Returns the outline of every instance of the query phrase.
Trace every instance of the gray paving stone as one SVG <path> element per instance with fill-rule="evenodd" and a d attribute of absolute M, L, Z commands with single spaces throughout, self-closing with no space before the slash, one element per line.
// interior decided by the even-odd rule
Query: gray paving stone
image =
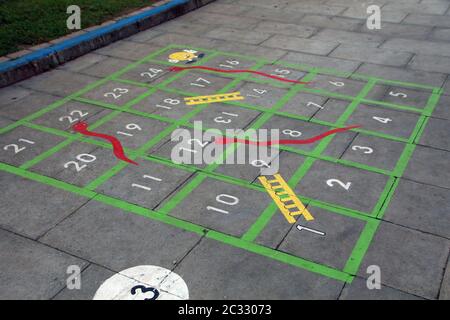
<path fill-rule="evenodd" d="M 180 95 L 169 92 L 159 90 L 132 106 L 132 108 L 150 114 L 154 114 L 173 119 L 179 119 L 192 110 L 192 106 L 187 106 L 184 100 L 185 96 Z"/>
<path fill-rule="evenodd" d="M 150 209 L 154 208 L 190 176 L 191 172 L 181 170 L 154 162 L 143 160 L 139 160 L 139 166 L 128 166 L 122 170 L 96 189 L 101 193 L 133 203 Z"/>
<path fill-rule="evenodd" d="M 309 93 L 301 92 L 298 93 L 290 99 L 283 106 L 279 111 L 285 112 L 310 118 L 320 110 L 320 107 L 324 108 L 325 103 L 329 98 L 319 95 L 311 94 Z"/>
<path fill-rule="evenodd" d="M 50 299 L 55 295 L 65 286 L 67 275 L 66 270 L 71 265 L 85 266 L 86 262 L 59 251 L 22 237 L 0 229 L 0 257 L 0 265 L 2 272 L 0 286 L 0 299 L 37 300 Z"/>
<path fill-rule="evenodd" d="M 440 300 L 449 300 L 450 298 L 450 284 L 449 286 L 450 280 L 450 267 L 449 269 L 450 263 L 450 258 L 448 264 L 447 262 L 446 271 L 442 283 L 440 292 L 439 297 Z"/>
<path fill-rule="evenodd" d="M 264 47 L 240 43 L 232 41 L 226 41 L 228 42 L 223 42 L 218 45 L 216 49 L 224 51 L 228 51 L 248 55 L 254 57 L 258 57 L 269 60 L 276 60 L 280 58 L 286 54 L 286 51 L 274 48 L 268 48 Z"/>
<path fill-rule="evenodd" d="M 424 109 L 427 105 L 432 93 L 432 90 L 428 89 L 414 88 L 408 88 L 399 86 L 385 85 L 381 84 L 382 82 L 379 84 L 375 85 L 371 90 L 365 97 L 367 99 L 379 101 L 386 102 L 398 105 L 403 105 L 420 109 Z"/>
<path fill-rule="evenodd" d="M 343 30 L 353 31 L 358 30 L 363 23 L 361 20 L 348 18 L 328 16 L 316 15 L 312 15 L 308 14 L 303 17 L 300 21 L 301 24 L 315 27 L 319 28 L 323 28 Z"/>
<path fill-rule="evenodd" d="M 419 142 L 422 145 L 450 151 L 450 142 L 448 139 L 450 132 L 450 120 L 445 120 L 433 118 L 430 118 L 426 126 L 422 136 Z"/>
<path fill-rule="evenodd" d="M 5 87 L 0 89 L 0 107 L 2 107 L 10 104 L 20 100 L 27 97 L 28 96 L 34 92 L 28 89 L 24 88 L 23 88 L 17 85 L 10 85 L 12 86 Z"/>
<path fill-rule="evenodd" d="M 72 126 L 79 121 L 85 121 L 90 124 L 91 124 L 109 114 L 112 111 L 105 108 L 75 101 L 70 101 L 65 103 L 57 108 L 44 114 L 40 117 L 37 118 L 32 122 L 40 125 L 61 130 L 72 131 Z"/>
<path fill-rule="evenodd" d="M 236 0 L 234 3 L 240 6 L 242 5 L 247 6 L 276 10 L 284 9 L 286 5 L 287 5 L 289 1 L 281 0 Z"/>
<path fill-rule="evenodd" d="M 382 49 L 360 46 L 351 46 L 342 44 L 332 52 L 329 56 L 345 59 L 374 63 L 382 64 L 392 66 L 405 66 L 410 60 L 413 54 L 404 52 Z M 432 70 L 425 70 L 428 71 L 434 71 Z"/>
<path fill-rule="evenodd" d="M 331 129 L 329 127 L 312 123 L 285 117 L 278 116 L 274 116 L 260 127 L 267 129 L 280 129 L 280 139 L 306 139 L 320 134 Z M 346 133 L 341 133 L 335 137 L 332 144 L 328 150 L 324 154 L 335 157 L 339 157 L 343 152 L 353 138 L 356 133 L 350 132 L 344 132 Z M 319 141 L 311 144 L 304 144 L 290 145 L 290 147 L 306 151 L 313 151 L 314 149 L 320 143 Z M 287 130 L 292 130 L 297 132 L 291 132 Z"/>
<path fill-rule="evenodd" d="M 392 49 L 402 51 L 412 52 L 420 54 L 433 55 L 450 56 L 450 44 L 443 42 L 437 42 L 420 40 L 393 38 L 386 41 L 379 47 L 382 49 Z"/>
<path fill-rule="evenodd" d="M 269 196 L 262 191 L 258 191 L 212 179 L 207 177 L 199 186 L 190 192 L 188 196 L 175 207 L 169 214 L 174 217 L 195 223 L 214 230 L 239 237 L 245 233 L 269 204 L 271 200 Z"/>
<path fill-rule="evenodd" d="M 404 173 L 404 177 L 412 180 L 446 188 L 450 188 L 450 152 L 435 149 L 421 146 L 417 146 Z"/>
<path fill-rule="evenodd" d="M 317 112 L 314 114 L 313 119 L 318 120 L 326 121 L 328 122 L 335 123 L 347 109 L 351 102 L 352 101 L 333 99 L 328 99 L 325 104 L 323 104 L 322 109 L 318 108 Z"/>
<path fill-rule="evenodd" d="M 378 77 L 390 80 L 397 80 L 415 83 L 438 86 L 439 87 L 443 84 L 446 78 L 446 74 L 438 73 L 425 72 L 421 71 L 409 70 L 402 68 L 384 66 L 376 64 L 364 63 L 358 68 L 357 73 Z"/>
<path fill-rule="evenodd" d="M 404 23 L 420 25 L 428 26 L 432 26 L 448 28 L 450 27 L 450 20 L 445 16 L 439 15 L 417 14 L 410 14 L 404 19 Z"/>
<path fill-rule="evenodd" d="M 308 38 L 309 37 L 316 32 L 317 29 L 312 27 L 307 26 L 303 26 L 295 24 L 282 23 L 280 22 L 262 21 L 256 26 L 254 30 L 260 31 L 264 31 L 266 33 L 282 34 L 284 35 Z"/>
<path fill-rule="evenodd" d="M 434 55 L 422 55 L 418 54 L 420 55 L 416 55 L 408 66 L 408 67 L 412 69 L 425 71 L 432 72 L 439 72 L 450 73 L 450 57 L 445 57 Z"/>
<path fill-rule="evenodd" d="M 394 288 L 428 299 L 436 299 L 437 297 L 445 265 L 447 261 L 449 242 L 448 240 L 402 227 L 388 223 L 381 222 L 376 234 L 369 247 L 358 273 L 362 277 L 367 277 L 366 269 L 370 265 L 376 265 L 380 267 L 381 273 L 381 283 Z"/>
<path fill-rule="evenodd" d="M 57 69 L 59 69 L 74 72 L 79 72 L 79 71 L 90 67 L 102 61 L 107 58 L 105 56 L 94 53 L 88 53 L 71 61 L 66 62 L 63 64 L 57 67 Z"/>
<path fill-rule="evenodd" d="M 405 147 L 404 143 L 366 135 L 358 134 L 356 138 L 352 142 L 349 148 L 347 148 L 342 157 L 342 159 L 360 163 L 374 167 L 393 171 Z"/>
<path fill-rule="evenodd" d="M 158 26 L 156 26 L 144 31 L 140 31 L 140 32 L 130 37 L 126 38 L 127 41 L 139 42 L 143 42 L 143 43 L 147 42 L 152 39 L 162 34 L 162 32 L 157 31 Z"/>
<path fill-rule="evenodd" d="M 160 36 L 151 39 L 148 43 L 153 46 L 155 45 L 159 46 L 164 47 L 171 44 L 177 43 L 201 48 L 210 49 L 216 49 L 226 41 L 222 41 L 224 40 L 209 39 L 202 37 L 191 36 L 174 33 L 165 33 Z"/>
<path fill-rule="evenodd" d="M 215 172 L 228 176 L 244 180 L 249 183 L 251 183 L 261 174 L 261 170 L 265 168 L 270 168 L 271 164 L 271 160 L 275 157 L 275 150 L 271 153 L 270 149 L 267 151 L 256 148 L 252 149 L 247 145 L 238 145 L 235 151 L 228 155 L 227 159 L 215 170 Z M 240 158 L 238 160 L 238 155 L 245 155 Z M 240 163 L 241 159 L 246 161 L 244 163 Z M 252 152 L 258 152 L 255 154 Z"/>
<path fill-rule="evenodd" d="M 204 12 L 192 12 L 183 16 L 182 21 L 190 23 L 199 24 L 197 23 L 203 24 L 219 26 L 231 27 L 246 30 L 252 29 L 260 20 L 248 17 L 238 16 L 231 16 L 220 14 Z"/>
<path fill-rule="evenodd" d="M 331 16 L 337 15 L 344 11 L 346 8 L 341 6 L 323 5 L 318 4 L 298 3 L 294 3 L 289 5 L 284 9 L 287 10 L 296 10 L 310 14 L 333 15 Z"/>
<path fill-rule="evenodd" d="M 449 41 L 450 41 L 450 28 L 435 28 L 431 34 L 431 37 L 438 40 Z"/>
<path fill-rule="evenodd" d="M 403 112 L 388 108 L 384 108 L 380 106 L 360 104 L 346 122 L 349 125 L 360 124 L 364 130 L 374 131 L 394 136 L 409 139 L 419 119 L 419 115 L 414 113 Z"/>
<path fill-rule="evenodd" d="M 288 11 L 280 9 L 272 8 L 252 7 L 247 11 L 240 14 L 245 17 L 249 17 L 266 21 L 275 21 L 279 22 L 288 23 L 298 24 L 301 19 L 306 14 L 299 11 Z"/>
<path fill-rule="evenodd" d="M 149 154 L 166 159 L 171 159 L 172 152 L 178 151 L 179 156 L 187 159 L 185 164 L 193 164 L 198 167 L 203 168 L 207 165 L 205 162 L 196 160 L 195 154 L 203 155 L 203 152 L 207 152 L 206 146 L 210 143 L 215 135 L 207 135 L 199 134 L 198 130 L 195 131 L 190 128 L 181 127 L 176 129 L 169 135 L 161 140 L 162 141 L 148 151 Z M 186 139 L 179 132 L 180 129 L 187 130 L 189 133 L 189 139 Z M 171 138 L 172 134 L 174 137 L 173 141 Z M 186 158 L 188 157 L 189 154 L 189 159 Z"/>
<path fill-rule="evenodd" d="M 91 264 L 86 268 L 82 271 L 80 276 L 81 282 L 81 289 L 73 289 L 71 290 L 66 287 L 53 298 L 56 300 L 92 300 L 97 290 L 102 284 L 106 280 L 115 274 L 115 273 L 107 269 L 97 265 Z"/>
<path fill-rule="evenodd" d="M 194 124 L 194 121 L 202 121 L 203 128 L 215 128 L 220 130 L 231 129 L 245 129 L 254 119 L 260 115 L 258 111 L 241 108 L 221 103 L 213 103 L 196 115 L 191 118 L 190 122 Z"/>
<path fill-rule="evenodd" d="M 257 45 L 268 39 L 271 35 L 270 33 L 257 31 L 247 31 L 244 33 L 240 30 L 227 27 L 228 28 L 221 27 L 215 28 L 205 34 L 204 36 L 209 38 L 234 41 Z"/>
<path fill-rule="evenodd" d="M 244 98 L 245 99 L 238 101 L 241 103 L 248 104 L 246 105 L 256 106 L 264 108 L 271 108 L 289 91 L 286 89 L 276 88 L 276 87 L 264 84 L 260 84 L 248 81 L 243 81 L 238 84 L 236 88 L 232 89 L 232 91 L 239 91 Z"/>
<path fill-rule="evenodd" d="M 66 139 L 64 138 L 44 132 L 22 126 L 20 126 L 0 135 L 0 147 L 1 145 L 0 158 L 1 161 L 15 166 L 19 166 L 33 159 L 37 156 L 60 143 Z"/>
<path fill-rule="evenodd" d="M 221 14 L 232 15 L 232 16 L 239 15 L 244 12 L 248 11 L 249 9 L 248 7 L 241 5 L 236 5 L 235 3 L 231 4 L 227 4 L 222 1 L 220 2 L 213 2 L 197 10 L 203 11 L 202 10 L 209 12 Z M 254 5 L 259 2 L 251 2 L 245 1 L 244 4 Z"/>
<path fill-rule="evenodd" d="M 334 38 L 332 41 L 328 39 L 324 41 L 317 40 L 305 39 L 295 37 L 280 35 L 274 35 L 269 39 L 261 44 L 262 46 L 269 47 L 277 48 L 287 50 L 297 51 L 314 54 L 323 55 L 328 55 L 338 44 Z"/>
<path fill-rule="evenodd" d="M 253 60 L 221 54 L 220 55 L 212 58 L 201 64 L 205 66 L 222 69 L 227 70 L 246 69 L 250 69 L 257 63 Z"/>
<path fill-rule="evenodd" d="M 450 96 L 448 95 L 441 95 L 441 96 L 434 111 L 433 112 L 432 116 L 435 117 L 450 120 Z"/>
<path fill-rule="evenodd" d="M 92 65 L 86 67 L 77 72 L 89 75 L 96 77 L 102 78 L 108 76 L 117 71 L 122 69 L 131 63 L 129 60 L 115 58 L 113 57 L 108 57 L 102 56 L 103 58 L 102 60 Z"/>
<path fill-rule="evenodd" d="M 122 106 L 129 102 L 133 99 L 148 91 L 149 89 L 119 82 L 115 81 L 110 81 L 95 88 L 82 95 L 83 98 L 85 98 L 102 102 L 119 106 Z"/>
<path fill-rule="evenodd" d="M 0 115 L 13 120 L 19 120 L 36 112 L 55 102 L 60 98 L 51 94 L 36 92 L 29 91 L 29 94 L 23 97 L 15 96 L 11 98 L 10 103 L 6 104 L 0 108 Z"/>
<path fill-rule="evenodd" d="M 120 78 L 123 79 L 154 85 L 166 80 L 170 77 L 174 75 L 174 73 L 169 71 L 167 66 L 153 63 L 144 63 L 135 67 L 121 75 Z"/>
<path fill-rule="evenodd" d="M 356 70 L 362 64 L 359 62 L 353 61 L 333 58 L 294 52 L 290 52 L 285 56 L 284 55 L 283 60 L 288 61 L 299 64 L 305 64 L 309 66 L 327 68 L 331 68 L 346 72 L 352 72 Z"/>
<path fill-rule="evenodd" d="M 381 289 L 373 289 L 371 290 L 367 288 L 366 279 L 355 277 L 351 284 L 346 283 L 344 288 L 339 299 L 342 300 L 421 300 L 422 298 L 404 292 L 396 289 L 381 285 Z"/>
<path fill-rule="evenodd" d="M 405 3 L 389 3 L 383 6 L 383 10 L 390 11 L 399 11 L 411 13 L 431 14 L 435 14 L 440 15 L 445 13 L 449 7 L 449 3 L 444 1 L 441 2 L 423 3 L 418 4 L 414 3 L 409 4 Z"/>
<path fill-rule="evenodd" d="M 142 147 L 146 143 L 166 128 L 169 124 L 158 120 L 150 119 L 125 113 L 121 113 L 109 121 L 96 128 L 96 131 L 117 137 L 124 148 L 128 148 L 137 149 Z M 106 140 L 94 137 L 100 141 L 104 141 Z"/>
<path fill-rule="evenodd" d="M 169 88 L 181 90 L 187 92 L 194 93 L 200 95 L 208 95 L 217 94 L 217 92 L 227 85 L 232 81 L 230 78 L 222 77 L 215 75 L 202 72 L 190 71 L 184 75 L 184 76 L 173 81 L 168 85 Z"/>
<path fill-rule="evenodd" d="M 182 34 L 193 36 L 202 36 L 211 29 L 211 25 L 202 24 L 198 24 L 188 23 L 176 20 L 172 20 L 165 23 L 159 25 L 150 29 L 155 33 L 151 37 L 147 39 L 147 41 L 163 34 L 167 32 Z M 137 41 L 140 42 L 147 42 L 145 41 Z M 136 40 L 131 40 L 134 41 Z"/>
<path fill-rule="evenodd" d="M 409 24 L 405 24 L 393 23 L 387 22 L 382 19 L 380 29 L 368 29 L 366 23 L 363 24 L 359 30 L 361 32 L 384 36 L 388 37 L 403 38 L 424 39 L 428 37 L 431 32 L 432 28 L 428 26 L 413 25 Z"/>
<path fill-rule="evenodd" d="M 448 95 L 450 95 L 450 75 L 445 82 L 442 87 L 443 91 L 443 94 Z"/>
<path fill-rule="evenodd" d="M 316 40 L 335 43 L 335 42 L 344 43 L 352 45 L 358 44 L 367 47 L 378 47 L 384 40 L 384 38 L 378 35 L 367 34 L 342 30 L 324 29 L 312 37 L 311 39 Z"/>
<path fill-rule="evenodd" d="M 13 123 L 14 121 L 4 118 L 0 116 L 0 128 L 2 128 L 2 129 L 7 126 Z"/>
<path fill-rule="evenodd" d="M 32 167 L 30 170 L 60 180 L 79 186 L 84 186 L 102 174 L 107 170 L 111 168 L 120 161 L 113 155 L 112 150 L 97 147 L 97 146 L 79 142 L 74 142 L 51 156 Z"/>
<path fill-rule="evenodd" d="M 367 82 L 363 80 L 353 80 L 340 77 L 325 75 L 318 74 L 313 80 L 307 87 L 313 89 L 320 89 L 329 92 L 343 94 L 356 97 L 362 89 L 363 89 Z"/>
<path fill-rule="evenodd" d="M 448 206 L 450 198 L 450 191 L 446 189 L 414 182 L 402 178 L 383 217 L 384 220 L 410 228 L 429 233 L 443 237 L 450 238 L 450 223 L 448 218 L 450 214 Z"/>
<path fill-rule="evenodd" d="M 54 188 L 47 185 L 22 178 L 2 171 L 0 175 L 2 182 L 0 187 L 1 209 L 0 224 L 3 228 L 31 238 L 38 238 L 89 200 L 69 192 Z M 45 193 L 45 197 L 41 196 Z"/>
<path fill-rule="evenodd" d="M 395 11 L 383 10 L 384 8 L 381 9 L 382 22 L 387 21 L 385 22 L 399 23 L 403 21 L 408 14 L 407 12 Z M 352 18 L 358 19 L 362 19 L 366 20 L 368 16 L 367 11 L 367 7 L 359 6 L 352 6 L 342 13 L 342 16 Z"/>
<path fill-rule="evenodd" d="M 337 281 L 304 270 L 293 266 L 286 265 L 256 254 L 236 248 L 231 247 L 209 239 L 205 239 L 189 254 L 175 270 L 189 285 L 191 299 L 307 299 L 336 299 L 343 284 Z M 252 285 L 248 286 L 249 280 Z M 216 258 L 211 259 L 212 255 Z"/>
<path fill-rule="evenodd" d="M 88 85 L 99 79 L 89 76 L 62 70 L 52 70 L 38 76 L 20 82 L 20 85 L 27 88 L 52 94 L 59 96 L 67 96 L 76 92 Z"/>
<path fill-rule="evenodd" d="M 96 51 L 97 54 L 114 57 L 127 60 L 132 60 L 134 61 L 142 59 L 160 48 L 146 43 L 138 43 L 130 41 L 119 41 L 97 50 Z"/>
<path fill-rule="evenodd" d="M 295 192 L 299 195 L 352 209 L 361 211 L 365 213 L 370 213 L 374 208 L 388 180 L 387 176 L 355 168 L 348 167 L 328 162 L 317 160 L 295 188 Z M 345 186 L 344 188 L 341 183 Z"/>
<path fill-rule="evenodd" d="M 172 269 L 174 264 L 182 258 L 187 252 L 193 248 L 200 238 L 198 235 L 140 216 L 97 202 L 91 201 L 44 236 L 41 241 L 55 247 L 70 252 L 118 272 L 124 269 L 140 265 L 154 265 Z"/>
<path fill-rule="evenodd" d="M 315 207 L 310 205 L 307 210 L 314 216 L 314 220 L 307 222 L 300 217 L 297 221 L 298 225 L 303 226 L 324 232 L 324 236 L 318 235 L 304 230 L 300 231 L 296 227 L 291 229 L 278 248 L 278 250 L 283 251 L 308 260 L 336 268 L 342 270 L 350 256 L 355 245 L 366 223 L 362 220 L 355 219 Z"/>

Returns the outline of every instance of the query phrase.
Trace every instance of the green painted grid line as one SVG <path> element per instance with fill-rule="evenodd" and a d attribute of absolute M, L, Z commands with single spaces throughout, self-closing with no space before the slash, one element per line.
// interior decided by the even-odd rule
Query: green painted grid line
<path fill-rule="evenodd" d="M 386 83 L 387 82 L 383 79 L 380 79 L 381 81 Z M 376 79 L 374 78 L 372 77 L 372 79 Z M 160 50 L 163 51 L 163 49 Z M 423 128 L 423 127 L 424 126 L 420 127 Z M 226 54 L 228 53 L 223 53 Z M 106 79 L 101 79 L 104 80 Z M 205 51 L 204 49 L 203 51 Z M 7 131 L 6 129 L 5 131 Z M 418 133 L 419 135 L 419 132 Z"/>

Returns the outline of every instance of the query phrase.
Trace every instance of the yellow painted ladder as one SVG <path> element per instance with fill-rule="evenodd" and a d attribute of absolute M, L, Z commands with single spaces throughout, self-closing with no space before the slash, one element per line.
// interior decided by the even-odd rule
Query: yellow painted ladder
<path fill-rule="evenodd" d="M 288 222 L 292 224 L 296 222 L 294 216 L 298 215 L 302 215 L 308 222 L 314 219 L 313 217 L 282 177 L 278 174 L 275 174 L 273 179 L 269 180 L 264 176 L 257 177 L 272 198 Z M 291 211 L 290 209 L 296 209 L 295 211 Z"/>
<path fill-rule="evenodd" d="M 211 103 L 218 102 L 236 100 L 241 100 L 245 98 L 239 94 L 241 93 L 239 92 L 231 92 L 233 93 L 228 93 L 212 95 L 202 96 L 188 97 L 184 98 L 186 105 L 195 105 L 207 103 Z"/>

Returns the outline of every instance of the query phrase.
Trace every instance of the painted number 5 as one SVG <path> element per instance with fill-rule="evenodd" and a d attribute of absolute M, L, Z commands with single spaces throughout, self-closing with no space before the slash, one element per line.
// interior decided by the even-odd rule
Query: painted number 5
<path fill-rule="evenodd" d="M 341 181 L 337 179 L 330 179 L 326 182 L 329 187 L 334 187 L 335 184 L 337 184 L 343 188 L 348 191 L 351 185 L 351 182 L 344 183 Z"/>

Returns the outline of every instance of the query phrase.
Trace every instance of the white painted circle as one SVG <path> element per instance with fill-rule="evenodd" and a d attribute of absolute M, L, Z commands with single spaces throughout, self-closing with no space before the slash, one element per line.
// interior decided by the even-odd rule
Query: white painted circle
<path fill-rule="evenodd" d="M 156 294 L 156 300 L 185 300 L 189 298 L 188 287 L 182 278 L 177 274 L 168 269 L 156 266 L 147 265 L 143 265 L 126 269 L 116 274 L 104 281 L 95 294 L 93 300 L 143 300 L 155 298 L 154 291 Z"/>

